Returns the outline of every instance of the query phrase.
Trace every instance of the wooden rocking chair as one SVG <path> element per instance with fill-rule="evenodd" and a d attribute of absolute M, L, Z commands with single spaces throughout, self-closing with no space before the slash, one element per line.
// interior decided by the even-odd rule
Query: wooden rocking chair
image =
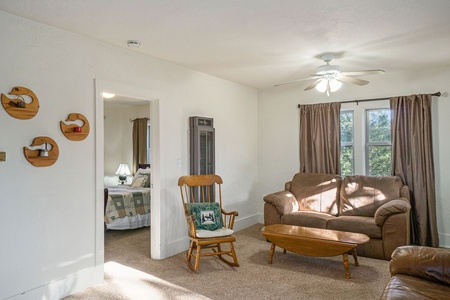
<path fill-rule="evenodd" d="M 198 271 L 201 256 L 217 256 L 228 265 L 237 267 L 239 266 L 233 243 L 237 239 L 233 235 L 233 229 L 235 217 L 239 214 L 235 211 L 227 212 L 222 209 L 222 203 L 221 186 L 223 182 L 220 176 L 216 175 L 191 175 L 179 177 L 178 184 L 180 189 L 183 206 L 187 223 L 190 241 L 190 246 L 187 255 L 187 261 L 189 268 L 195 272 Z M 229 243 L 229 249 L 223 249 L 220 245 L 224 243 Z M 211 249 L 212 251 L 202 253 L 202 250 Z M 194 263 L 191 262 L 194 258 Z"/>

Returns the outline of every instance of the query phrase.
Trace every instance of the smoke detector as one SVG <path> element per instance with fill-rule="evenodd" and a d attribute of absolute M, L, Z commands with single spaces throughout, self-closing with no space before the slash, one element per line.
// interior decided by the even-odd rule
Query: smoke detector
<path fill-rule="evenodd" d="M 128 47 L 137 48 L 140 46 L 140 41 L 136 40 L 128 40 L 127 43 Z"/>

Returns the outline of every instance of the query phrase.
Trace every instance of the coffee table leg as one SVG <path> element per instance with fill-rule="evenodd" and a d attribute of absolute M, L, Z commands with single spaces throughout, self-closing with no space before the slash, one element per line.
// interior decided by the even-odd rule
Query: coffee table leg
<path fill-rule="evenodd" d="M 272 264 L 272 261 L 275 250 L 275 244 L 273 243 L 271 243 L 271 246 L 269 254 L 269 259 L 268 263 L 271 264 Z"/>
<path fill-rule="evenodd" d="M 348 259 L 348 255 L 349 254 L 346 253 L 342 254 L 343 258 L 343 262 L 345 270 L 345 277 L 346 279 L 350 279 L 349 264 Z"/>
<path fill-rule="evenodd" d="M 352 250 L 353 258 L 354 256 L 355 266 L 359 266 L 359 264 L 357 254 L 356 248 L 355 248 Z"/>

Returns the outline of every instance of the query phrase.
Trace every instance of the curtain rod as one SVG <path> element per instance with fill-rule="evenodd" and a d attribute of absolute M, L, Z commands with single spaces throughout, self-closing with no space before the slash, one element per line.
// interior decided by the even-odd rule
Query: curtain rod
<path fill-rule="evenodd" d="M 386 100 L 390 98 L 391 97 L 386 97 L 384 98 L 376 98 L 368 99 L 354 100 L 342 101 L 339 103 L 351 103 L 356 102 L 358 105 L 358 102 L 362 102 L 377 101 Z M 437 92 L 432 94 L 431 95 L 431 96 L 435 96 L 439 97 L 441 96 L 441 92 Z M 298 108 L 300 108 L 300 106 L 302 105 L 298 104 Z"/>
<path fill-rule="evenodd" d="M 130 117 L 129 121 L 131 122 L 135 122 L 133 121 L 140 119 L 144 119 L 149 120 L 149 118 L 139 118 L 131 119 Z"/>

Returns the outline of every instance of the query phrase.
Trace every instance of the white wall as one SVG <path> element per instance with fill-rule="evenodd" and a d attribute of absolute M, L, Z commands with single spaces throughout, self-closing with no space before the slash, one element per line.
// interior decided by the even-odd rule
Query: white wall
<path fill-rule="evenodd" d="M 122 105 L 109 104 L 104 106 L 105 117 L 104 122 L 104 182 L 105 186 L 118 185 L 118 177 L 115 173 L 120 163 L 127 163 L 131 172 L 135 172 L 132 168 L 132 159 L 133 155 L 132 142 L 132 131 L 133 123 L 129 121 L 138 118 L 149 118 L 150 112 L 149 104 L 145 105 L 126 106 Z M 131 183 L 132 176 L 128 176 L 127 183 Z"/>
<path fill-rule="evenodd" d="M 103 128 L 102 113 L 95 110 L 100 98 L 96 90 L 96 81 L 115 82 L 152 91 L 165 96 L 159 99 L 157 106 L 159 119 L 159 170 L 161 178 L 154 181 L 160 194 L 153 198 L 163 221 L 160 226 L 160 253 L 163 258 L 187 248 L 185 223 L 183 219 L 177 181 L 179 176 L 188 174 L 188 117 L 194 115 L 214 117 L 216 131 L 216 166 L 225 183 L 223 192 L 227 202 L 225 206 L 240 211 L 237 229 L 255 223 L 258 199 L 255 192 L 257 176 L 257 92 L 253 89 L 209 76 L 141 55 L 130 50 L 112 46 L 0 12 L 0 43 L 2 47 L 0 58 L 0 93 L 7 93 L 15 86 L 24 86 L 33 90 L 39 98 L 41 106 L 38 115 L 30 120 L 19 120 L 11 117 L 0 107 L 0 151 L 6 151 L 7 162 L 0 162 L 0 178 L 1 202 L 4 212 L 0 222 L 1 245 L 0 299 L 55 299 L 82 289 L 103 280 L 103 245 L 95 242 L 103 239 L 101 190 L 96 186 L 96 165 L 103 166 L 103 154 L 96 150 L 103 148 L 103 141 L 99 141 L 95 128 Z M 23 147 L 29 145 L 34 137 L 40 135 L 52 137 L 59 144 L 60 154 L 58 161 L 52 167 L 36 168 L 29 164 L 23 156 Z M 59 124 L 70 112 L 79 112 L 85 115 L 91 124 L 91 131 L 86 140 L 79 142 L 68 141 L 60 131 Z M 177 159 L 182 161 L 181 169 L 177 168 Z"/>
<path fill-rule="evenodd" d="M 447 199 L 450 192 L 450 162 L 449 157 L 450 141 L 448 137 L 448 129 L 450 125 L 450 102 L 448 98 L 448 82 L 450 82 L 450 67 L 445 67 L 415 70 L 408 72 L 390 73 L 388 69 L 385 75 L 365 77 L 371 82 L 366 86 L 361 87 L 344 84 L 340 90 L 329 97 L 314 90 L 304 91 L 306 84 L 297 84 L 259 91 L 258 120 L 258 139 L 259 179 L 260 191 L 259 213 L 263 213 L 263 196 L 270 193 L 284 189 L 284 183 L 292 179 L 293 175 L 299 170 L 299 113 L 298 104 L 304 104 L 397 96 L 425 93 L 433 93 L 439 91 L 444 94 L 439 98 L 433 98 L 432 112 L 433 140 L 437 201 L 437 219 L 440 242 L 441 246 L 450 247 L 450 220 L 446 216 L 450 215 L 450 203 Z"/>

